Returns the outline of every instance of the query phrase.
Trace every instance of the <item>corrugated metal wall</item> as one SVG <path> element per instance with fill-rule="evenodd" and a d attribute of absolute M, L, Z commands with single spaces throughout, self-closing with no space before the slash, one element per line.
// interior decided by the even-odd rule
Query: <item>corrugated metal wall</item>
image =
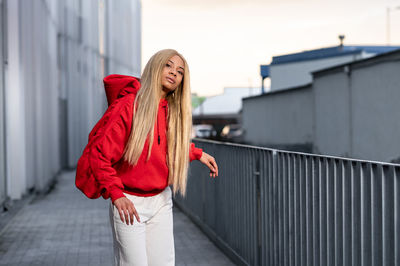
<path fill-rule="evenodd" d="M 0 174 L 6 168 L 5 175 L 0 175 L 0 204 L 7 196 L 13 199 L 19 199 L 31 189 L 40 191 L 46 189 L 60 170 L 66 167 L 75 167 L 85 145 L 90 130 L 105 111 L 107 106 L 102 80 L 109 72 L 133 75 L 140 75 L 141 50 L 140 52 L 141 35 L 140 18 L 141 8 L 139 0 L 131 1 L 126 0 L 116 3 L 109 0 L 67 0 L 63 1 L 45 0 L 36 1 L 22 0 L 13 1 L 1 0 L 1 4 L 7 4 L 4 11 L 9 15 L 4 18 L 7 31 L 1 33 L 1 40 L 6 42 L 5 54 L 9 59 L 9 64 L 5 65 L 2 60 L 0 70 L 5 79 L 0 79 L 0 88 L 4 95 L 0 93 L 0 100 L 5 102 L 4 114 L 0 111 L 0 116 L 4 115 L 6 119 L 1 119 L 0 130 L 5 131 L 5 137 L 0 132 L 0 139 L 5 139 L 6 153 L 0 143 Z M 118 43 L 114 50 L 110 48 L 113 43 Z M 111 21 L 115 22 L 112 27 L 107 26 Z M 8 167 L 3 167 L 6 162 Z"/>
<path fill-rule="evenodd" d="M 19 31 L 20 38 L 19 42 L 21 67 L 20 78 L 20 86 L 24 92 L 25 144 L 26 172 L 26 187 L 41 190 L 45 188 L 56 174 L 60 167 L 59 156 L 54 156 L 60 154 L 60 150 L 58 138 L 58 97 L 57 82 L 58 78 L 57 67 L 57 45 L 56 41 L 57 31 L 56 11 L 45 1 L 20 1 L 19 12 Z"/>
<path fill-rule="evenodd" d="M 83 148 L 87 142 L 87 137 L 89 132 L 106 108 L 105 94 L 103 88 L 102 77 L 108 74 L 115 73 L 140 76 L 141 68 L 141 32 L 140 17 L 141 9 L 139 1 L 116 1 L 81 1 L 79 5 L 68 5 L 64 6 L 63 32 L 60 38 L 65 51 L 65 59 L 62 64 L 66 67 L 61 71 L 61 75 L 66 81 L 66 92 L 61 95 L 65 100 L 67 112 L 63 117 L 67 117 L 68 148 L 68 167 L 75 167 Z M 80 31 L 74 32 L 75 27 L 81 27 Z"/>
<path fill-rule="evenodd" d="M 241 145 L 227 144 L 209 141 L 196 141 L 196 145 L 215 157 L 218 163 L 220 176 L 215 179 L 209 177 L 207 168 L 199 162 L 193 162 L 191 166 L 186 198 L 176 197 L 176 203 L 197 222 L 206 233 L 240 265 L 400 265 L 400 165 L 290 152 Z"/>
<path fill-rule="evenodd" d="M 6 11 L 5 2 L 2 0 L 0 0 L 0 202 L 3 202 L 6 198 L 6 179 L 5 160 L 6 156 L 5 151 L 5 116 L 4 112 L 5 110 L 4 91 L 5 93 L 4 86 L 4 71 L 5 63 L 4 52 L 5 48 L 4 45 L 6 41 L 5 27 L 6 27 L 5 19 L 6 15 L 5 13 Z"/>
<path fill-rule="evenodd" d="M 243 99 L 243 109 L 242 113 L 243 119 L 243 128 L 245 129 L 244 140 L 247 144 L 272 148 L 308 152 L 312 152 L 312 144 L 314 140 L 313 127 L 314 129 L 314 93 L 311 85 L 294 89 L 280 90 L 260 96 L 252 97 Z"/>

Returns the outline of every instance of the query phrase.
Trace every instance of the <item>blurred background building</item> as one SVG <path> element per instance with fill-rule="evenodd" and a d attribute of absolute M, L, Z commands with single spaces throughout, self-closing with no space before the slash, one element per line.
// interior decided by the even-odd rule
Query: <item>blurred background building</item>
<path fill-rule="evenodd" d="M 386 162 L 400 162 L 400 145 L 396 138 L 400 133 L 400 128 L 397 117 L 400 112 L 400 106 L 397 102 L 400 98 L 400 79 L 398 73 L 400 73 L 400 46 L 377 46 L 343 45 L 344 36 L 341 34 L 338 46 L 317 49 L 273 57 L 271 64 L 259 66 L 263 85 L 266 78 L 270 79 L 271 88 L 225 88 L 223 94 L 209 97 L 193 110 L 194 136 L 201 138 L 213 139 L 279 149 Z"/>
<path fill-rule="evenodd" d="M 236 87 L 232 88 L 224 88 L 223 94 L 210 97 L 208 97 L 204 100 L 192 111 L 193 116 L 194 132 L 195 137 L 241 142 L 242 138 L 241 130 L 242 118 L 242 98 L 261 94 L 260 93 L 260 88 L 249 88 Z"/>
<path fill-rule="evenodd" d="M 264 81 L 266 78 L 270 78 L 271 90 L 275 90 L 300 86 L 308 84 L 312 81 L 312 72 L 322 69 L 371 57 L 383 53 L 395 50 L 400 48 L 400 46 L 375 46 L 345 45 L 343 44 L 344 36 L 340 34 L 340 45 L 336 46 L 317 49 L 272 57 L 272 62 L 268 65 L 260 65 L 260 71 L 262 79 L 262 85 L 264 88 Z"/>
<path fill-rule="evenodd" d="M 388 162 L 399 162 L 400 156 L 400 145 L 398 138 L 400 131 L 400 126 L 398 122 L 400 91 L 400 46 L 377 47 L 369 46 L 351 46 L 347 48 L 341 45 L 335 48 L 320 49 L 297 54 L 278 57 L 277 61 L 282 60 L 281 64 L 277 64 L 276 74 L 272 75 L 275 65 L 271 63 L 271 84 L 281 84 L 267 93 L 258 96 L 248 97 L 243 100 L 243 117 L 244 141 L 249 144 L 288 150 L 308 152 L 329 155 Z M 295 85 L 283 89 L 287 85 Z M 339 61 L 349 61 L 344 64 Z M 260 72 L 263 73 L 263 65 Z"/>
<path fill-rule="evenodd" d="M 28 192 L 46 190 L 62 168 L 74 168 L 87 141 L 88 133 L 107 107 L 102 81 L 103 76 L 113 73 L 140 75 L 141 67 L 141 2 L 137 0 L 101 1 L 67 0 L 61 1 L 51 0 L 29 1 L 0 0 L 0 162 L 0 203 L 4 203 L 7 199 L 18 199 Z"/>

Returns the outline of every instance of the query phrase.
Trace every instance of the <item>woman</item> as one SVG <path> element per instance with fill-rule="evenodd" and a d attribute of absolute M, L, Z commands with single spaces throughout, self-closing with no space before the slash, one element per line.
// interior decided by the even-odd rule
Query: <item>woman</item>
<path fill-rule="evenodd" d="M 119 75 L 110 75 L 104 78 L 104 81 L 109 107 L 89 136 L 87 159 L 90 171 L 99 186 L 99 193 L 105 198 L 111 197 L 110 218 L 114 243 L 114 257 L 116 265 L 175 265 L 172 207 L 172 194 L 179 192 L 185 196 L 188 162 L 197 159 L 210 168 L 210 177 L 218 176 L 218 167 L 213 157 L 196 147 L 190 142 L 192 122 L 190 81 L 188 65 L 184 57 L 174 50 L 166 49 L 155 53 L 146 65 L 140 81 L 134 77 Z M 81 165 L 78 161 L 77 174 Z M 173 193 L 169 186 L 173 186 Z"/>

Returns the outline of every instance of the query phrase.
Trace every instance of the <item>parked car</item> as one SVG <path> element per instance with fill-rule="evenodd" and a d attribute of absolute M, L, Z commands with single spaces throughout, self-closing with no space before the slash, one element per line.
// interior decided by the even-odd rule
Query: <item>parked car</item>
<path fill-rule="evenodd" d="M 240 142 L 242 141 L 244 131 L 240 124 L 230 124 L 228 125 L 227 125 L 222 129 L 221 136 L 222 137 L 227 141 Z"/>
<path fill-rule="evenodd" d="M 216 136 L 216 132 L 213 127 L 212 125 L 206 124 L 202 124 L 198 125 L 194 125 L 193 128 L 194 133 L 194 137 L 201 138 L 211 138 Z"/>

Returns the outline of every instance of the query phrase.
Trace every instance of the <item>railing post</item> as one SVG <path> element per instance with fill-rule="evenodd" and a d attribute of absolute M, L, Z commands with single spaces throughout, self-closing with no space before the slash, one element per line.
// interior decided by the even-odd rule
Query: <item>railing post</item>
<path fill-rule="evenodd" d="M 273 261 L 272 265 L 278 265 L 279 261 L 278 236 L 279 238 L 278 232 L 277 234 L 278 224 L 278 220 L 277 216 L 278 212 L 278 206 L 277 208 L 278 202 L 277 196 L 278 188 L 278 155 L 276 150 L 272 150 L 272 166 L 273 170 L 272 172 L 273 178 L 272 176 L 273 184 L 273 215 L 272 220 L 273 224 L 272 228 L 275 229 L 271 232 L 273 232 L 273 257 L 272 261 Z"/>
<path fill-rule="evenodd" d="M 256 213 L 257 215 L 256 219 L 257 223 L 257 250 L 256 265 L 260 265 L 262 252 L 262 231 L 261 227 L 262 223 L 261 218 L 262 218 L 261 207 L 261 201 L 260 180 L 260 155 L 257 151 L 256 155 L 257 153 L 255 160 L 255 169 L 254 173 L 256 180 L 256 194 L 257 200 L 256 198 L 257 205 L 257 209 Z"/>

